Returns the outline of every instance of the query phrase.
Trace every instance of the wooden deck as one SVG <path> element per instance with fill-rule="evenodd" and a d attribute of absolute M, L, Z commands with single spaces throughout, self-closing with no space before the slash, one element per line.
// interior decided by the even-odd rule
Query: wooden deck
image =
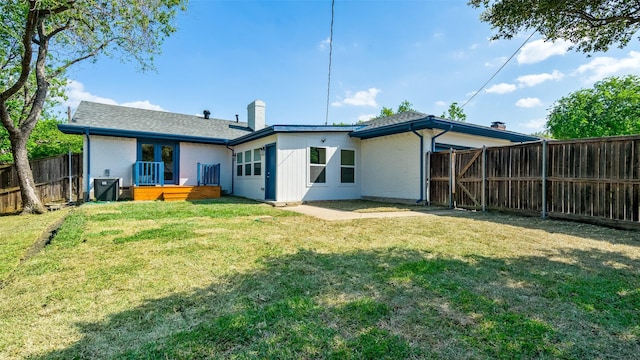
<path fill-rule="evenodd" d="M 190 186 L 166 185 L 164 186 L 131 186 L 131 195 L 134 200 L 155 200 L 174 201 L 197 200 L 218 198 L 221 197 L 221 186 Z"/>

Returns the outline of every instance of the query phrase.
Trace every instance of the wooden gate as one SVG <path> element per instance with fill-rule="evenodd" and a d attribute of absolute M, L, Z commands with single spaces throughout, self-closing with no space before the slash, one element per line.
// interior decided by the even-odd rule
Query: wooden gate
<path fill-rule="evenodd" d="M 483 149 L 475 149 L 473 150 L 458 151 L 454 150 L 444 152 L 430 153 L 427 157 L 427 169 L 429 169 L 427 187 L 428 200 L 431 204 L 455 207 L 478 209 L 482 209 L 482 197 L 484 192 L 483 181 L 483 168 L 482 164 L 483 158 Z"/>
<path fill-rule="evenodd" d="M 453 205 L 455 207 L 480 210 L 482 208 L 484 188 L 483 185 L 483 149 L 472 149 L 474 150 L 456 151 L 452 151 L 453 169 L 453 187 L 452 191 Z"/>
<path fill-rule="evenodd" d="M 457 150 L 428 154 L 431 159 L 428 186 L 430 204 L 478 210 L 494 209 L 539 212 L 543 210 L 542 197 L 542 143 L 536 143 L 457 151 Z"/>

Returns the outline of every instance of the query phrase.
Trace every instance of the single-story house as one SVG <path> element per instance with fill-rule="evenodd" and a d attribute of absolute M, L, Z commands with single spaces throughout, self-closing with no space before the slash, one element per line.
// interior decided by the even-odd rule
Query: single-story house
<path fill-rule="evenodd" d="M 166 192 L 151 197 L 169 199 L 172 189 L 191 189 L 203 185 L 215 185 L 221 192 L 253 199 L 287 203 L 307 201 L 371 198 L 407 202 L 424 201 L 425 177 L 425 156 L 427 152 L 453 148 L 462 149 L 504 145 L 539 140 L 534 136 L 506 131 L 502 123 L 495 123 L 490 127 L 449 120 L 416 112 L 407 112 L 350 126 L 302 125 L 265 125 L 265 102 L 257 100 L 248 105 L 247 122 L 210 118 L 207 110 L 203 116 L 187 115 L 86 102 L 80 104 L 70 122 L 58 126 L 63 133 L 84 135 L 84 183 L 87 199 L 93 198 L 94 179 L 119 178 L 119 192 L 130 192 L 135 199 L 146 189 L 159 189 Z"/>

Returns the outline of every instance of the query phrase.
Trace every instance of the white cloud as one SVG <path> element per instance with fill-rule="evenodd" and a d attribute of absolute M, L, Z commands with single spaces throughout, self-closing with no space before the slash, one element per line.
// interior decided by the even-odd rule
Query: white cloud
<path fill-rule="evenodd" d="M 324 50 L 324 49 L 328 48 L 329 45 L 331 41 L 329 37 L 327 37 L 327 38 L 321 41 L 318 47 L 319 47 L 320 50 Z"/>
<path fill-rule="evenodd" d="M 85 90 L 84 85 L 80 81 L 71 80 L 67 85 L 65 94 L 67 95 L 68 99 L 64 102 L 63 106 L 69 106 L 73 108 L 77 107 L 81 101 L 88 101 L 112 105 L 117 105 L 135 108 L 162 111 L 167 111 L 160 106 L 151 103 L 147 100 L 143 100 L 121 103 L 123 104 L 118 104 L 115 100 L 91 94 L 91 93 Z"/>
<path fill-rule="evenodd" d="M 522 98 L 517 101 L 515 105 L 519 107 L 528 108 L 538 107 L 543 105 L 543 104 L 539 98 Z"/>
<path fill-rule="evenodd" d="M 552 56 L 559 55 L 564 55 L 572 44 L 571 42 L 563 40 L 559 40 L 555 42 L 548 42 L 541 39 L 526 44 L 520 51 L 517 56 L 517 60 L 519 64 L 531 64 L 540 62 Z"/>
<path fill-rule="evenodd" d="M 485 92 L 487 93 L 504 94 L 512 92 L 516 90 L 517 89 L 516 85 L 504 83 L 500 83 L 492 86 L 486 89 Z"/>
<path fill-rule="evenodd" d="M 442 101 L 436 101 L 435 104 L 437 107 L 444 107 L 448 104 L 446 102 Z"/>
<path fill-rule="evenodd" d="M 96 96 L 84 90 L 84 84 L 74 80 L 71 80 L 67 85 L 65 93 L 69 99 L 64 102 L 65 106 L 77 107 L 81 101 L 88 101 L 101 103 L 111 105 L 117 105 L 116 101 L 112 99 Z"/>
<path fill-rule="evenodd" d="M 532 87 L 540 84 L 547 81 L 552 80 L 561 80 L 565 75 L 557 70 L 554 70 L 551 74 L 547 73 L 524 75 L 517 78 L 517 83 L 518 81 L 520 87 Z"/>
<path fill-rule="evenodd" d="M 332 105 L 337 107 L 345 105 L 360 106 L 364 106 L 377 107 L 376 98 L 377 94 L 378 94 L 382 91 L 376 88 L 370 88 L 367 90 L 358 91 L 354 93 L 347 91 L 345 98 L 338 101 L 332 103 Z"/>
<path fill-rule="evenodd" d="M 618 74 L 629 73 L 636 73 L 640 72 L 640 52 L 634 51 L 630 51 L 628 57 L 620 59 L 609 57 L 596 57 L 586 64 L 580 66 L 575 72 L 576 74 L 586 76 L 585 82 L 589 83 L 599 81 L 606 77 Z"/>
<path fill-rule="evenodd" d="M 532 132 L 543 131 L 545 127 L 546 123 L 546 119 L 533 119 L 523 125 L 523 127 L 532 130 Z"/>
<path fill-rule="evenodd" d="M 477 50 L 475 49 L 479 48 L 479 44 L 475 43 L 473 44 L 469 47 L 472 50 Z"/>
<path fill-rule="evenodd" d="M 497 57 L 490 61 L 485 62 L 485 67 L 496 67 L 501 65 L 505 63 L 508 58 L 506 57 Z"/>
<path fill-rule="evenodd" d="M 128 102 L 120 104 L 122 106 L 135 108 L 151 110 L 162 111 L 167 111 L 160 106 L 151 103 L 147 100 L 142 100 L 144 101 L 140 101 Z"/>
<path fill-rule="evenodd" d="M 374 114 L 365 114 L 363 115 L 358 116 L 358 121 L 366 121 L 370 120 L 378 115 Z"/>
<path fill-rule="evenodd" d="M 433 33 L 432 37 L 437 40 L 442 40 L 445 36 L 446 35 L 442 32 L 437 32 Z"/>

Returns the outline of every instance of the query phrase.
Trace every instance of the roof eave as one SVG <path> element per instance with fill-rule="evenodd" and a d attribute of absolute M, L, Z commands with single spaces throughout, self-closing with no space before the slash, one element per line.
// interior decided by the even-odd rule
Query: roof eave
<path fill-rule="evenodd" d="M 351 126 L 325 126 L 321 125 L 317 126 L 309 125 L 273 125 L 260 130 L 237 138 L 230 141 L 228 145 L 237 145 L 262 138 L 278 133 L 299 133 L 322 132 L 346 132 L 350 133 L 362 127 L 357 125 Z"/>
<path fill-rule="evenodd" d="M 230 139 L 204 137 L 188 135 L 173 134 L 159 133 L 117 129 L 101 128 L 79 125 L 59 124 L 57 129 L 66 134 L 86 134 L 88 132 L 92 135 L 112 136 L 130 138 L 142 138 L 164 140 L 180 141 L 197 143 L 216 144 L 224 145 L 228 143 Z"/>
<path fill-rule="evenodd" d="M 508 140 L 514 142 L 524 142 L 541 140 L 539 137 L 483 127 L 478 125 L 473 125 L 460 122 L 451 121 L 435 118 L 433 115 L 428 117 L 391 125 L 379 127 L 367 130 L 354 131 L 350 136 L 362 139 L 367 139 L 413 131 L 413 130 L 432 129 L 450 130 L 454 132 L 499 139 Z"/>
<path fill-rule="evenodd" d="M 454 121 L 449 121 L 436 118 L 431 118 L 432 126 L 429 127 L 445 130 L 451 128 L 451 131 L 472 135 L 508 140 L 512 142 L 522 142 L 537 141 L 541 139 L 536 136 L 517 133 L 503 130 L 495 129 L 477 125 Z"/>
<path fill-rule="evenodd" d="M 430 128 L 429 121 L 433 116 L 427 116 L 427 117 L 399 123 L 367 129 L 357 130 L 350 134 L 350 136 L 362 139 L 366 139 L 402 133 L 416 130 L 420 130 Z"/>

